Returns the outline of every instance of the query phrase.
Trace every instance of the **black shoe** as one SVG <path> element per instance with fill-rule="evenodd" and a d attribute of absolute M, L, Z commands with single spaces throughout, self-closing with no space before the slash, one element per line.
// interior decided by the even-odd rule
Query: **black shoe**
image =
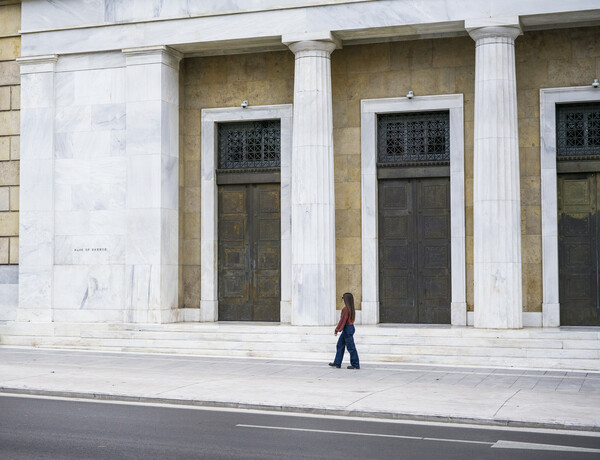
<path fill-rule="evenodd" d="M 348 369 L 358 369 L 356 370 L 360 369 L 360 367 L 356 367 L 351 365 L 346 368 Z"/>
<path fill-rule="evenodd" d="M 336 364 L 332 362 L 333 363 L 329 363 L 329 366 L 339 368 L 342 366 L 340 365 L 336 365 Z"/>

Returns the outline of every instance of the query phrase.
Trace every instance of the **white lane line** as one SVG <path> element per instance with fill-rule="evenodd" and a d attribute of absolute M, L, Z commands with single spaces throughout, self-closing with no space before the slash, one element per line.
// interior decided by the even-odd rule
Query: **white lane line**
<path fill-rule="evenodd" d="M 447 442 L 453 442 L 477 444 L 492 446 L 495 443 L 489 442 L 437 438 L 432 438 L 411 436 L 395 435 L 372 433 L 345 431 L 323 430 L 302 428 L 282 427 L 241 424 L 237 424 L 236 427 L 267 429 L 278 430 L 293 431 L 308 432 L 345 435 L 360 436 L 378 437 L 402 439 L 417 440 L 423 440 Z"/>
<path fill-rule="evenodd" d="M 600 453 L 600 449 L 589 448 L 570 446 L 546 444 L 542 444 L 501 440 L 500 440 L 491 446 L 493 448 L 516 449 L 525 450 L 538 450 L 555 451 L 578 452 Z"/>
<path fill-rule="evenodd" d="M 72 402 L 155 407 L 202 411 L 225 412 L 266 415 L 271 416 L 301 418 L 314 418 L 385 424 L 411 425 L 445 427 L 478 430 L 520 432 L 599 438 L 600 432 L 594 431 L 583 431 L 548 428 L 539 428 L 497 425 L 471 424 L 467 423 L 426 421 L 403 419 L 374 418 L 359 416 L 349 416 L 305 413 L 297 412 L 281 412 L 270 410 L 251 409 L 241 408 L 165 403 L 146 401 L 142 402 L 134 401 L 108 400 L 31 394 L 23 393 L 4 393 L 0 388 L 0 397 L 6 397 L 53 400 Z"/>

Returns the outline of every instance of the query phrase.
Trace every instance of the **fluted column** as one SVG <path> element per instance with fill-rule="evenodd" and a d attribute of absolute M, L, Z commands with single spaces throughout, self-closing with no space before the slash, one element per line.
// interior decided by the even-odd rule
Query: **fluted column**
<path fill-rule="evenodd" d="M 474 326 L 481 328 L 522 328 L 521 229 L 518 136 L 514 40 L 522 32 L 517 21 L 501 24 L 492 20 L 466 23 L 467 30 L 476 43 L 475 102 L 474 125 L 474 306 Z"/>
<path fill-rule="evenodd" d="M 290 41 L 283 39 L 295 55 L 295 72 L 293 117 L 291 210 L 292 228 L 292 306 L 291 323 L 297 325 L 326 325 L 335 323 L 335 294 L 336 290 L 335 261 L 335 214 L 331 74 L 330 55 L 337 46 L 333 39 Z"/>

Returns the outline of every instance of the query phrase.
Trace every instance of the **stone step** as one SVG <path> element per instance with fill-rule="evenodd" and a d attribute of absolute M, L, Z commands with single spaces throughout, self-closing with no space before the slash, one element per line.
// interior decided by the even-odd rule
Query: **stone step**
<path fill-rule="evenodd" d="M 265 326 L 245 323 L 219 323 L 215 324 L 201 323 L 143 324 L 96 323 L 26 323 L 13 322 L 0 324 L 0 335 L 26 334 L 31 335 L 78 335 L 83 331 L 119 331 L 173 333 L 213 334 L 217 332 L 227 334 L 234 333 L 240 335 L 240 340 L 249 335 L 283 336 L 293 334 L 299 336 L 332 336 L 332 327 L 305 327 L 273 324 Z M 600 328 L 558 328 L 554 329 L 526 328 L 518 330 L 489 330 L 460 327 L 400 325 L 396 327 L 380 326 L 357 326 L 357 337 L 438 337 L 443 339 L 454 338 L 483 338 L 504 340 L 515 339 L 570 340 L 574 341 L 585 340 L 600 341 Z"/>
<path fill-rule="evenodd" d="M 361 352 L 361 363 L 408 363 L 462 366 L 503 367 L 553 369 L 565 369 L 600 372 L 600 363 L 598 359 L 559 359 L 487 356 L 483 357 L 475 356 L 459 356 L 437 355 L 432 354 L 403 356 L 395 355 L 373 355 Z M 302 352 L 290 352 L 283 354 L 281 352 L 266 350 L 260 353 L 244 350 L 229 350 L 225 353 L 221 350 L 207 350 L 150 348 L 146 347 L 141 348 L 130 346 L 117 348 L 109 346 L 103 347 L 93 347 L 94 351 L 109 351 L 189 355 L 242 358 L 249 357 L 272 359 L 304 360 L 330 362 L 333 356 L 332 352 L 314 352 L 309 354 Z M 70 349 L 82 350 L 81 345 L 68 345 L 64 343 L 56 346 L 48 345 L 43 348 Z"/>
<path fill-rule="evenodd" d="M 440 325 L 425 326 L 413 325 L 379 325 L 375 326 L 357 325 L 357 334 L 384 336 L 423 336 L 452 337 L 513 338 L 550 338 L 558 336 L 562 339 L 600 339 L 600 328 L 557 328 L 553 329 L 531 328 L 526 328 L 518 330 L 498 330 L 476 329 L 469 327 L 456 327 Z M 172 323 L 163 325 L 147 324 L 114 324 L 106 325 L 110 330 L 163 331 L 204 333 L 213 331 L 234 332 L 241 334 L 276 334 L 331 335 L 333 326 L 300 326 L 280 325 L 276 323 L 265 325 L 258 323 Z"/>
<path fill-rule="evenodd" d="M 94 323 L 80 324 L 58 323 L 47 324 L 25 323 L 0 323 L 0 344 L 19 346 L 33 346 L 45 348 L 65 348 L 99 350 L 174 353 L 209 356 L 254 357 L 286 359 L 331 360 L 337 339 L 333 336 L 331 327 L 301 327 L 285 325 L 263 325 L 231 323 L 204 324 L 200 323 L 183 323 L 160 325 Z M 600 349 L 599 328 L 587 328 L 583 330 L 557 329 L 502 331 L 478 330 L 472 328 L 387 326 L 359 326 L 356 336 L 357 345 L 362 360 L 366 362 L 407 362 L 458 365 L 487 365 L 600 370 Z"/>
<path fill-rule="evenodd" d="M 335 342 L 301 341 L 247 341 L 223 340 L 195 340 L 191 338 L 149 338 L 141 336 L 132 336 L 116 337 L 112 336 L 96 337 L 50 337 L 13 336 L 5 338 L 4 344 L 26 344 L 35 340 L 38 346 L 44 344 L 63 344 L 71 346 L 79 346 L 83 348 L 109 347 L 122 348 L 127 347 L 146 348 L 179 349 L 205 351 L 210 350 L 243 350 L 260 353 L 269 351 L 285 353 L 298 350 L 304 353 L 323 352 L 334 350 Z M 483 357 L 490 356 L 544 358 L 579 359 L 600 359 L 600 350 L 542 348 L 528 347 L 505 347 L 464 344 L 453 345 L 389 343 L 385 344 L 377 344 L 361 342 L 358 347 L 361 352 L 374 355 L 394 355 L 403 356 L 410 355 L 479 356 Z"/>
<path fill-rule="evenodd" d="M 525 339 L 488 338 L 472 337 L 428 337 L 382 336 L 368 335 L 357 333 L 354 338 L 362 345 L 415 345 L 475 347 L 561 349 L 565 348 L 587 350 L 600 350 L 600 341 L 587 339 L 563 341 L 556 338 L 550 339 L 535 338 Z M 277 343 L 292 337 L 298 342 L 335 343 L 337 339 L 332 334 L 326 335 L 321 334 L 309 335 L 289 334 L 285 335 L 277 334 L 259 334 L 255 333 L 235 334 L 220 331 L 206 332 L 112 331 L 83 330 L 79 336 L 86 338 L 140 338 L 157 340 L 204 341 L 216 342 L 220 341 L 253 342 L 262 342 Z"/>

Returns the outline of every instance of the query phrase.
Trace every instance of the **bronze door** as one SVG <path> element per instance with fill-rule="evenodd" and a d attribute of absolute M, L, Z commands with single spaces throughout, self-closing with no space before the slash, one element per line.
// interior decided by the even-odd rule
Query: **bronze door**
<path fill-rule="evenodd" d="M 598 217 L 598 204 L 600 200 L 600 173 L 559 174 L 558 179 L 559 285 L 560 319 L 561 325 L 586 326 L 600 326 L 600 283 L 599 276 L 600 224 Z"/>
<path fill-rule="evenodd" d="M 218 189 L 218 231 L 219 235 L 218 248 L 218 269 L 219 321 L 280 321 L 280 184 L 241 184 L 239 185 L 220 185 Z"/>
<path fill-rule="evenodd" d="M 412 323 L 443 324 L 450 323 L 450 215 L 449 178 L 423 178 L 379 180 L 379 247 L 380 323 Z"/>

